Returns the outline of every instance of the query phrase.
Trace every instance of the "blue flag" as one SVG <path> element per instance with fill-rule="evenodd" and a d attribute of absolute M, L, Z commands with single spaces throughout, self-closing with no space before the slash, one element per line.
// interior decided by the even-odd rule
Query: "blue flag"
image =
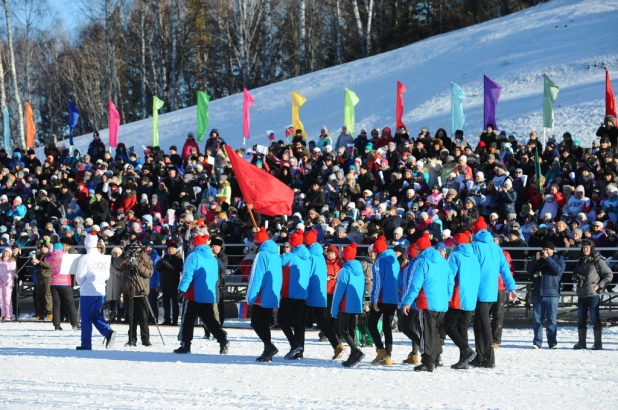
<path fill-rule="evenodd" d="M 69 111 L 68 122 L 70 133 L 69 138 L 70 136 L 70 144 L 72 147 L 73 143 L 73 130 L 76 126 L 80 115 L 78 110 L 75 106 L 70 100 L 69 103 Z"/>
<path fill-rule="evenodd" d="M 452 82 L 451 89 L 451 113 L 452 127 L 451 134 L 453 137 L 458 129 L 464 131 L 465 117 L 462 104 L 466 96 L 463 90 L 456 83 Z"/>
<path fill-rule="evenodd" d="M 4 145 L 4 149 L 9 153 L 11 152 L 10 141 L 10 121 L 8 108 L 5 104 L 3 115 L 3 121 Z"/>

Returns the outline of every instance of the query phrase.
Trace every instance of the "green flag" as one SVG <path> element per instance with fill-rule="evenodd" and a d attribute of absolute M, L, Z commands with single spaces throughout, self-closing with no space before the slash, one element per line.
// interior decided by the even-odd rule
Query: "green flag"
<path fill-rule="evenodd" d="M 200 91 L 197 91 L 197 141 L 201 142 L 203 139 L 208 126 L 209 120 L 209 114 L 208 109 L 210 98 L 210 96 L 204 92 Z"/>
<path fill-rule="evenodd" d="M 158 123 L 158 111 L 165 103 L 156 96 L 153 96 L 153 131 L 152 146 L 159 146 Z"/>
<path fill-rule="evenodd" d="M 357 105 L 360 100 L 354 92 L 346 88 L 345 89 L 344 112 L 344 124 L 347 128 L 350 135 L 354 135 L 355 115 L 355 105 Z"/>
<path fill-rule="evenodd" d="M 552 81 L 547 74 L 543 74 L 544 80 L 544 88 L 543 111 L 543 124 L 544 128 L 554 128 L 554 118 L 553 105 L 558 95 L 559 91 L 559 86 Z"/>

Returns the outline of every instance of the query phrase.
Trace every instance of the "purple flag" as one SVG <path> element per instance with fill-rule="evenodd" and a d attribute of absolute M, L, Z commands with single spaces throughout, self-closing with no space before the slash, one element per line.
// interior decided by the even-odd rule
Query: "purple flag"
<path fill-rule="evenodd" d="M 484 129 L 486 129 L 488 124 L 493 124 L 494 129 L 498 129 L 496 122 L 495 116 L 496 108 L 501 92 L 501 86 L 486 76 L 484 76 Z"/>

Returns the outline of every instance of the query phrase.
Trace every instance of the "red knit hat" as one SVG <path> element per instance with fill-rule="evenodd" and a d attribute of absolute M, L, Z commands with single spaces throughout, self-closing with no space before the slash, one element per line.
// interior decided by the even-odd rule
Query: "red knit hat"
<path fill-rule="evenodd" d="M 475 234 L 481 230 L 487 230 L 487 225 L 485 221 L 483 216 L 479 216 L 478 220 L 472 224 L 473 229 L 473 233 Z"/>
<path fill-rule="evenodd" d="M 303 242 L 303 231 L 301 230 L 297 230 L 289 236 L 289 242 L 292 248 L 299 246 L 304 243 Z"/>
<path fill-rule="evenodd" d="M 458 245 L 463 244 L 469 244 L 470 242 L 470 233 L 467 231 L 463 233 L 457 233 L 457 234 L 453 236 L 453 239 Z"/>
<path fill-rule="evenodd" d="M 385 236 L 380 236 L 375 242 L 372 249 L 374 253 L 379 254 L 383 252 L 388 249 L 388 248 Z"/>
<path fill-rule="evenodd" d="M 201 228 L 197 230 L 192 238 L 192 244 L 196 247 L 207 244 L 209 239 L 209 235 L 208 230 L 204 228 Z"/>
<path fill-rule="evenodd" d="M 428 232 L 424 232 L 422 236 L 413 244 L 413 248 L 419 253 L 426 249 L 432 247 L 431 242 L 429 238 L 429 234 Z"/>
<path fill-rule="evenodd" d="M 260 244 L 268 240 L 269 240 L 268 234 L 266 232 L 266 228 L 261 226 L 260 231 L 254 234 L 254 238 L 253 240 L 255 244 Z"/>
<path fill-rule="evenodd" d="M 309 246 L 317 242 L 317 230 L 313 229 L 314 230 L 309 231 L 304 234 L 304 241 L 305 245 Z"/>
<path fill-rule="evenodd" d="M 352 243 L 352 244 L 345 247 L 342 252 L 342 259 L 347 261 L 356 259 L 355 258 L 357 253 L 357 245 L 356 243 Z"/>

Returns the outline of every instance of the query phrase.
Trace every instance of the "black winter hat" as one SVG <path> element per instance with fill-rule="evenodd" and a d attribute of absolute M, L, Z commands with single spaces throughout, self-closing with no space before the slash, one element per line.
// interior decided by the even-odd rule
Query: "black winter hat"
<path fill-rule="evenodd" d="M 548 240 L 544 240 L 542 244 L 542 248 L 545 248 L 553 250 L 555 249 L 555 246 L 553 242 Z"/>

